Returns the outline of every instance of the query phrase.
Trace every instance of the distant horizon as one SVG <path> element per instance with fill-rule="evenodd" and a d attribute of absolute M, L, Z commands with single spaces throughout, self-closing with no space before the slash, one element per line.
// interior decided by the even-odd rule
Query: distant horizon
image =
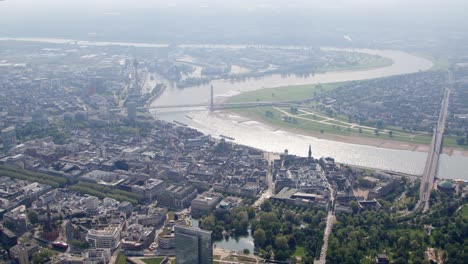
<path fill-rule="evenodd" d="M 0 36 L 13 37 L 58 38 L 97 41 L 161 43 L 197 43 L 236 44 L 301 45 L 327 45 L 350 44 L 342 37 L 347 34 L 352 40 L 353 46 L 364 47 L 401 39 L 414 40 L 429 40 L 422 42 L 430 43 L 431 39 L 452 44 L 451 36 L 467 36 L 464 23 L 457 22 L 462 19 L 455 15 L 451 17 L 435 17 L 423 14 L 417 17 L 407 14 L 397 18 L 383 11 L 366 12 L 370 10 L 326 9 L 306 9 L 302 10 L 288 9 L 275 10 L 263 9 L 248 11 L 240 9 L 180 8 L 154 9 L 130 9 L 125 11 L 107 10 L 89 10 L 85 12 L 64 10 L 52 10 L 45 12 L 26 9 L 20 16 L 14 12 L 4 12 L 4 6 L 0 5 Z"/>

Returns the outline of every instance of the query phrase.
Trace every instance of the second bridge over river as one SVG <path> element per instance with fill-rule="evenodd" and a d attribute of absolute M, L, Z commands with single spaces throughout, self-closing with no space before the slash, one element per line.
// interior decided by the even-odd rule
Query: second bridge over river
<path fill-rule="evenodd" d="M 298 105 L 312 101 L 320 97 L 319 96 L 315 97 L 298 100 L 274 101 L 254 101 L 250 102 L 228 103 L 227 102 L 215 103 L 214 100 L 213 87 L 211 87 L 210 102 L 205 103 L 183 104 L 152 105 L 145 109 L 177 109 L 184 108 L 205 107 L 209 108 L 211 111 L 218 110 L 238 108 L 251 108 L 255 107 L 276 106 L 285 106 Z"/>
<path fill-rule="evenodd" d="M 216 110 L 240 108 L 264 107 L 265 106 L 285 106 L 298 105 L 307 102 L 313 99 L 308 100 L 294 101 L 288 101 L 266 102 L 256 102 L 234 103 L 230 103 L 208 104 L 185 104 L 163 105 L 154 105 L 146 109 L 161 109 L 182 108 L 205 107 L 213 111 Z"/>

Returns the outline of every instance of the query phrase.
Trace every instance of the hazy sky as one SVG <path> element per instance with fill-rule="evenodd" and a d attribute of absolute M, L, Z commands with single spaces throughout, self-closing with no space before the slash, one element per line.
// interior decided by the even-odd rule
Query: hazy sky
<path fill-rule="evenodd" d="M 342 37 L 342 32 L 364 35 L 369 39 L 377 38 L 390 30 L 411 36 L 426 32 L 441 34 L 449 31 L 468 32 L 465 28 L 468 23 L 465 12 L 468 8 L 468 0 L 5 0 L 0 2 L 0 36 L 29 36 L 79 38 L 92 36 L 104 39 L 117 39 L 116 36 L 132 40 L 170 41 L 205 40 L 212 36 L 218 36 L 223 39 L 260 42 L 269 37 L 274 40 L 279 39 L 291 39 L 300 42 L 306 32 L 311 35 L 320 33 L 330 38 L 337 36 Z"/>
<path fill-rule="evenodd" d="M 341 7 L 372 8 L 409 8 L 414 9 L 423 8 L 421 9 L 459 8 L 468 6 L 467 1 L 463 0 L 286 0 L 190 0 L 5 0 L 0 3 L 0 8 L 14 9 L 21 8 L 31 8 L 35 9 L 42 8 L 59 8 L 63 9 L 84 8 L 115 9 L 137 8 L 160 7 L 229 7 L 252 8 L 270 7 L 273 8 L 284 8 L 286 7 L 295 8 L 299 7 L 304 8 L 337 8 Z"/>

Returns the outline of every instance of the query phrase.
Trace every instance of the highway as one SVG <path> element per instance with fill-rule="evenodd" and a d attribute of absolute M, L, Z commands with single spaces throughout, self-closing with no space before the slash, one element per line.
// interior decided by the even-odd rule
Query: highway
<path fill-rule="evenodd" d="M 444 92 L 444 97 L 441 104 L 441 108 L 437 125 L 434 131 L 424 170 L 422 177 L 420 191 L 420 197 L 415 209 L 416 210 L 423 206 L 423 212 L 427 212 L 429 208 L 430 195 L 433 188 L 433 184 L 437 173 L 439 158 L 442 148 L 444 132 L 449 103 L 450 93 L 450 87 L 447 87 Z M 449 86 L 451 81 L 451 75 L 449 72 Z"/>

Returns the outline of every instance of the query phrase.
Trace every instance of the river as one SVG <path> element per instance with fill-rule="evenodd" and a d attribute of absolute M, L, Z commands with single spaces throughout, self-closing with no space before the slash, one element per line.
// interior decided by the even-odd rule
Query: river
<path fill-rule="evenodd" d="M 246 119 L 236 115 L 224 113 L 211 113 L 204 108 L 183 108 L 179 109 L 165 109 L 155 110 L 154 114 L 161 119 L 169 121 L 175 120 L 189 125 L 207 134 L 217 137 L 222 134 L 235 138 L 235 142 L 268 151 L 277 152 L 282 152 L 286 149 L 292 154 L 303 156 L 307 156 L 308 144 L 312 145 L 313 153 L 315 157 L 327 156 L 334 157 L 337 162 L 353 165 L 394 171 L 412 174 L 422 174 L 427 153 L 414 151 L 388 149 L 369 146 L 345 143 L 311 137 L 276 129 L 264 124 Z M 208 85 L 179 89 L 170 86 L 161 97 L 154 102 L 154 106 L 161 105 L 209 103 L 210 93 L 210 85 L 214 86 L 215 100 L 247 91 L 265 88 L 294 85 L 338 82 L 345 81 L 370 79 L 402 74 L 412 73 L 430 69 L 433 64 L 430 60 L 399 51 L 358 49 L 353 51 L 383 56 L 391 59 L 394 63 L 390 66 L 375 69 L 352 71 L 343 71 L 320 73 L 307 77 L 273 75 L 261 78 L 251 78 L 244 81 L 236 82 L 225 80 L 215 80 Z M 450 179 L 461 179 L 468 180 L 468 158 L 459 154 L 450 156 L 443 154 L 440 162 L 439 177 Z"/>

